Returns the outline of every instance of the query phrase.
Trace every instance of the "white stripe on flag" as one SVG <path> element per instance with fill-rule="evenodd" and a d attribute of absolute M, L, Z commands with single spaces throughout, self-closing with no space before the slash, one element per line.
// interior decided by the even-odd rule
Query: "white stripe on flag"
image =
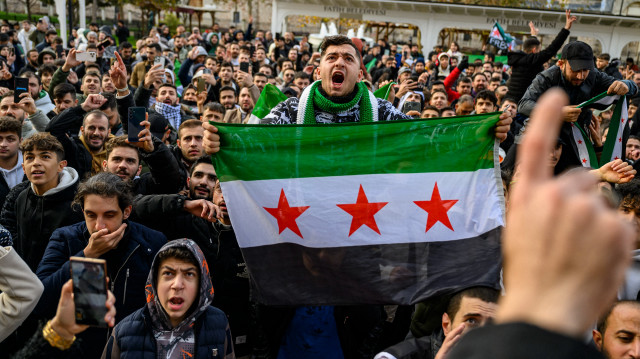
<path fill-rule="evenodd" d="M 583 167 L 591 168 L 591 163 L 589 154 L 588 150 L 586 146 L 585 140 L 581 132 L 577 127 L 575 123 L 571 123 L 571 128 L 574 141 L 577 147 L 581 163 Z"/>
<path fill-rule="evenodd" d="M 250 124 L 260 124 L 261 120 L 261 119 L 252 113 L 247 123 Z"/>
<path fill-rule="evenodd" d="M 620 122 L 616 136 L 615 144 L 609 161 L 611 161 L 622 158 L 623 149 L 622 148 L 623 136 L 624 130 L 627 124 L 628 115 L 628 111 L 626 97 L 624 97 L 621 103 L 618 104 L 618 106 L 622 106 L 620 118 Z"/>
<path fill-rule="evenodd" d="M 504 224 L 498 182 L 493 168 L 471 172 L 365 175 L 222 182 L 222 188 L 227 206 L 241 248 L 276 244 L 288 242 L 316 248 L 457 240 L 477 236 Z M 379 234 L 369 226 L 363 224 L 350 234 L 354 217 L 337 204 L 355 204 L 361 185 L 368 203 L 387 203 L 373 215 Z M 429 216 L 434 220 L 438 214 L 430 214 L 414 201 L 434 201 L 434 189 L 436 182 L 442 201 L 457 201 L 444 212 L 453 230 L 441 221 L 436 222 L 426 231 Z M 300 236 L 287 226 L 281 232 L 276 217 L 264 208 L 280 208 L 282 190 L 290 207 L 300 207 L 303 212 L 294 219 L 289 218 L 288 223 L 297 226 Z"/>

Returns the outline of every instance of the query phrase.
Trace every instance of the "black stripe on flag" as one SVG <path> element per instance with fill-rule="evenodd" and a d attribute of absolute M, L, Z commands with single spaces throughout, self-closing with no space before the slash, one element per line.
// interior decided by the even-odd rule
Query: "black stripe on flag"
<path fill-rule="evenodd" d="M 478 237 L 451 241 L 324 248 L 310 248 L 291 243 L 245 248 L 242 251 L 252 279 L 252 298 L 267 305 L 293 305 L 414 304 L 437 294 L 447 294 L 466 287 L 477 285 L 499 288 L 502 263 L 500 241 L 501 228 L 496 228 Z"/>

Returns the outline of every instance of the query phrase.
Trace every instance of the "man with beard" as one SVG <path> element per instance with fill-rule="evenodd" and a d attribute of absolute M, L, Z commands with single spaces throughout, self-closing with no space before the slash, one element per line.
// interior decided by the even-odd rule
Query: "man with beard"
<path fill-rule="evenodd" d="M 254 107 L 254 102 L 251 96 L 249 88 L 244 87 L 240 90 L 239 101 L 239 106 L 235 106 L 231 109 L 227 109 L 223 122 L 230 123 L 246 123 L 249 119 Z M 226 91 L 225 93 L 230 93 L 230 91 Z"/>
<path fill-rule="evenodd" d="M 26 57 L 27 62 L 25 66 L 20 70 L 19 74 L 20 76 L 23 72 L 30 71 L 36 73 L 39 65 L 37 59 L 38 61 L 38 51 L 34 49 L 32 49 L 27 52 Z"/>
<path fill-rule="evenodd" d="M 176 87 L 171 84 L 164 83 L 157 88 L 157 92 L 155 104 L 153 106 L 152 110 L 166 118 L 174 129 L 178 129 L 182 122 L 193 118 L 193 116 L 187 115 L 184 110 L 182 110 Z"/>
<path fill-rule="evenodd" d="M 598 322 L 597 328 L 592 331 L 593 340 L 596 346 L 607 359 L 611 359 L 640 358 L 640 302 L 632 300 L 617 301 L 601 318 Z"/>
<path fill-rule="evenodd" d="M 134 208 L 133 219 L 153 229 L 163 232 L 169 240 L 183 238 L 193 239 L 201 248 L 209 265 L 212 281 L 216 292 L 212 305 L 221 309 L 227 314 L 232 331 L 235 353 L 239 356 L 250 355 L 253 343 L 247 337 L 249 325 L 249 278 L 245 262 L 240 251 L 226 207 L 223 194 L 213 166 L 209 156 L 200 157 L 192 166 L 188 180 L 189 196 L 184 196 L 179 194 L 142 196 L 137 199 Z"/>
<path fill-rule="evenodd" d="M 136 64 L 131 71 L 131 77 L 129 81 L 130 85 L 137 88 L 141 86 L 145 78 L 147 71 L 154 65 L 154 61 L 156 57 L 161 55 L 162 51 L 161 47 L 157 43 L 146 45 L 146 51 L 147 57 L 146 61 L 142 61 Z"/>
<path fill-rule="evenodd" d="M 106 157 L 106 151 L 103 146 L 110 135 L 109 117 L 99 108 L 108 103 L 106 98 L 99 94 L 90 94 L 83 104 L 64 111 L 50 122 L 46 130 L 58 139 L 64 148 L 68 165 L 76 169 L 81 178 L 89 172 L 93 175 L 102 171 L 102 164 Z"/>
<path fill-rule="evenodd" d="M 488 81 L 485 75 L 481 73 L 475 73 L 472 77 L 472 95 L 475 95 L 474 96 L 481 91 L 486 89 L 487 85 L 487 81 Z"/>
<path fill-rule="evenodd" d="M 575 41 L 563 46 L 561 57 L 557 64 L 538 74 L 523 96 L 518 105 L 518 111 L 526 117 L 530 116 L 540 96 L 550 88 L 559 87 L 569 96 L 569 105 L 563 108 L 563 123 L 559 137 L 568 145 L 563 148 L 562 156 L 556 169 L 562 171 L 571 167 L 582 166 L 582 160 L 572 134 L 572 124 L 578 125 L 587 131 L 592 119 L 592 112 L 587 109 L 581 110 L 575 106 L 604 92 L 613 95 L 626 95 L 633 96 L 639 91 L 634 81 L 627 80 L 618 80 L 594 68 L 593 51 L 589 45 L 580 41 Z"/>
<path fill-rule="evenodd" d="M 169 148 L 163 144 L 161 140 L 152 136 L 149 130 L 150 124 L 147 120 L 140 123 L 145 127 L 140 133 L 138 142 L 129 142 L 126 135 L 114 137 L 105 144 L 107 158 L 102 164 L 104 171 L 118 175 L 122 180 L 131 184 L 134 194 L 146 195 L 151 194 L 176 193 L 181 185 L 178 165 Z M 142 168 L 141 162 L 143 159 L 151 171 L 140 175 Z"/>
<path fill-rule="evenodd" d="M 182 36 L 176 35 L 173 40 L 174 48 L 173 52 L 177 55 L 179 60 L 181 63 L 185 61 L 188 56 L 189 50 L 186 46 L 186 39 Z"/>

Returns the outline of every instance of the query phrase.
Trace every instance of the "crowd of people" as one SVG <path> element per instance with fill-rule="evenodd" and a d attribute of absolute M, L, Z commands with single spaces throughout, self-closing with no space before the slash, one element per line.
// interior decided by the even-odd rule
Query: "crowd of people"
<path fill-rule="evenodd" d="M 216 23 L 204 30 L 178 25 L 174 32 L 164 23 L 135 38 L 121 20 L 114 28 L 92 24 L 86 29 L 73 29 L 66 45 L 48 19 L 0 24 L 0 291 L 0 351 L 3 357 L 28 358 L 357 358 L 581 357 L 640 358 L 640 180 L 633 179 L 640 164 L 640 69 L 628 58 L 625 66 L 608 54 L 595 54 L 588 44 L 578 41 L 567 43 L 575 17 L 567 10 L 564 26 L 553 41 L 543 48 L 535 28 L 519 50 L 508 51 L 506 63 L 497 62 L 489 48 L 482 47 L 483 60 L 470 61 L 455 41 L 448 48 L 422 49 L 417 44 L 393 44 L 383 38 L 374 43 L 338 35 L 326 37 L 318 49 L 305 37 L 254 29 L 251 18 L 246 29 L 222 28 Z M 493 131 L 499 145 L 507 218 L 503 240 L 504 287 L 470 286 L 412 305 L 267 306 L 251 299 L 251 275 L 238 244 L 211 156 L 223 148 L 214 123 L 304 124 L 385 121 L 477 115 L 500 111 L 501 115 Z M 103 328 L 76 324 L 70 265 L 71 256 L 104 259 L 109 280 Z M 599 160 L 614 111 L 594 111 L 575 107 L 603 92 L 628 97 L 621 157 L 586 171 L 571 128 L 581 125 Z M 288 98 L 259 119 L 251 114 L 267 83 L 275 86 Z M 147 109 L 137 139 L 130 137 L 129 113 L 134 106 Z M 371 93 L 388 85 L 389 93 L 373 102 Z M 17 79 L 29 80 L 25 92 L 16 87 Z M 595 328 L 586 342 L 584 334 Z"/>

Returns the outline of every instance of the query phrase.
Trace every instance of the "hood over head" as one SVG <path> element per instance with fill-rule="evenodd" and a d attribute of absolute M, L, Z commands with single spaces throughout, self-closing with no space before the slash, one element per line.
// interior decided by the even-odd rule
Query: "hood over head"
<path fill-rule="evenodd" d="M 153 260 L 152 268 L 149 274 L 145 288 L 147 303 L 147 307 L 151 315 L 154 329 L 162 331 L 177 331 L 181 332 L 189 330 L 198 317 L 207 310 L 213 299 L 214 295 L 214 291 L 210 275 L 209 268 L 203 253 L 196 243 L 189 239 L 177 239 L 169 242 L 160 249 Z M 172 248 L 176 248 L 181 247 L 190 251 L 198 262 L 200 269 L 200 282 L 198 294 L 198 298 L 194 302 L 186 317 L 177 327 L 173 328 L 167 314 L 161 305 L 158 299 L 156 289 L 158 268 L 160 264 L 158 259 L 160 254 Z"/>

